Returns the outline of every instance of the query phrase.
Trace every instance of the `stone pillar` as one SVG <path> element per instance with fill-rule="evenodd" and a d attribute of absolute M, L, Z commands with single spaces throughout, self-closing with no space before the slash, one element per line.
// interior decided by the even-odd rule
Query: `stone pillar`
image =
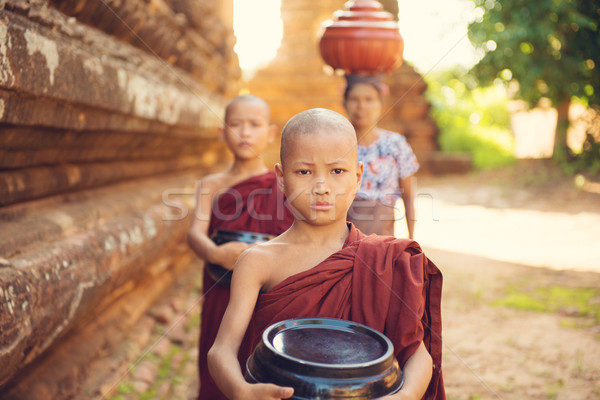
<path fill-rule="evenodd" d="M 281 46 L 272 62 L 253 77 L 247 85 L 251 92 L 264 98 L 271 107 L 273 121 L 281 130 L 288 119 L 295 114 L 308 108 L 325 107 L 344 113 L 341 102 L 344 82 L 343 76 L 332 75 L 332 69 L 324 63 L 320 56 L 318 42 L 322 23 L 331 17 L 334 11 L 343 7 L 344 1 L 334 0 L 311 1 L 307 0 L 281 0 L 281 14 L 283 21 L 283 34 Z M 270 167 L 279 160 L 279 142 L 275 142 L 267 151 L 265 157 L 266 164 Z"/>

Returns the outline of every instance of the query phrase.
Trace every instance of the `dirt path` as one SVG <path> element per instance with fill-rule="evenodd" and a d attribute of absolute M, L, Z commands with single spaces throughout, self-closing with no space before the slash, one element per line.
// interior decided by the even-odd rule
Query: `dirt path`
<path fill-rule="evenodd" d="M 600 195 L 578 191 L 570 181 L 543 167 L 527 166 L 523 168 L 460 177 L 420 178 L 416 237 L 430 258 L 441 268 L 445 276 L 443 306 L 444 372 L 448 398 L 456 400 L 495 399 L 600 399 L 600 225 Z M 510 302 L 525 309 L 514 308 L 497 302 Z"/>

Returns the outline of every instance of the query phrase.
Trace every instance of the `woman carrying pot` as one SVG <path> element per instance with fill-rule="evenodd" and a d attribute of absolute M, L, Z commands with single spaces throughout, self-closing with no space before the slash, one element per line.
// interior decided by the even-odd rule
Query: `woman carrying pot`
<path fill-rule="evenodd" d="M 410 146 L 403 135 L 380 128 L 378 124 L 382 116 L 384 98 L 389 90 L 379 76 L 351 74 L 346 76 L 347 84 L 344 94 L 344 105 L 348 118 L 356 130 L 358 142 L 358 159 L 364 163 L 364 172 L 361 187 L 348 214 L 348 221 L 353 222 L 357 228 L 366 234 L 394 235 L 394 206 L 399 197 L 403 200 L 409 239 L 413 239 L 414 233 L 415 212 L 414 205 L 415 192 L 413 176 L 419 168 L 419 164 Z"/>

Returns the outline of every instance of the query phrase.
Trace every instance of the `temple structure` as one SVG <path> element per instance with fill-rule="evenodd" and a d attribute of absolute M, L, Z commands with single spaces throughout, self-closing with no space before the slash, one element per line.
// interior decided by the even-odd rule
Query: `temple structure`
<path fill-rule="evenodd" d="M 306 0 L 282 0 L 281 11 L 283 22 L 283 36 L 281 45 L 275 57 L 268 66 L 258 72 L 247 84 L 249 91 L 265 98 L 271 106 L 273 120 L 281 129 L 289 117 L 309 107 L 323 107 L 332 109 L 344 114 L 342 103 L 345 80 L 342 74 L 336 73 L 322 60 L 319 51 L 319 41 L 323 22 L 331 19 L 334 11 L 344 8 L 344 0 L 324 0 L 307 4 Z M 422 166 L 422 172 L 431 171 L 434 166 L 438 148 L 436 140 L 438 129 L 428 112 L 430 107 L 424 96 L 427 85 L 421 76 L 408 64 L 404 64 L 384 78 L 390 89 L 389 102 L 385 106 L 385 113 L 381 126 L 405 135 L 415 152 Z M 266 157 L 269 165 L 278 161 L 279 143 L 273 143 Z M 386 10 L 397 16 L 399 11 L 397 1 L 381 1 Z"/>

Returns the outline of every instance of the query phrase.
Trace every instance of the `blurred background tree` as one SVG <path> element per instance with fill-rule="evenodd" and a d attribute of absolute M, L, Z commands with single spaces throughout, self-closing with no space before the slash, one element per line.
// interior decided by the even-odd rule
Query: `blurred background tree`
<path fill-rule="evenodd" d="M 440 133 L 438 140 L 441 149 L 446 152 L 455 153 L 467 153 L 471 155 L 474 167 L 478 169 L 487 169 L 499 167 L 515 162 L 514 149 L 515 145 L 514 138 L 511 132 L 510 119 L 505 88 L 499 84 L 482 87 L 478 86 L 476 80 L 466 72 L 465 67 L 457 66 L 456 67 L 429 73 L 425 78 L 428 85 L 426 96 L 432 107 L 431 114 L 440 128 Z"/>
<path fill-rule="evenodd" d="M 469 38 L 474 46 L 485 55 L 469 72 L 482 86 L 488 86 L 495 82 L 503 82 L 514 91 L 514 97 L 524 100 L 533 108 L 544 98 L 548 98 L 559 113 L 554 145 L 554 159 L 564 162 L 570 153 L 567 144 L 567 130 L 569 126 L 568 112 L 573 96 L 595 111 L 600 110 L 600 3 L 596 0 L 474 0 L 477 18 L 468 27 Z M 600 161 L 598 146 L 583 147 L 596 152 L 591 157 L 592 162 L 598 165 Z M 585 158 L 591 159 L 586 153 Z"/>

